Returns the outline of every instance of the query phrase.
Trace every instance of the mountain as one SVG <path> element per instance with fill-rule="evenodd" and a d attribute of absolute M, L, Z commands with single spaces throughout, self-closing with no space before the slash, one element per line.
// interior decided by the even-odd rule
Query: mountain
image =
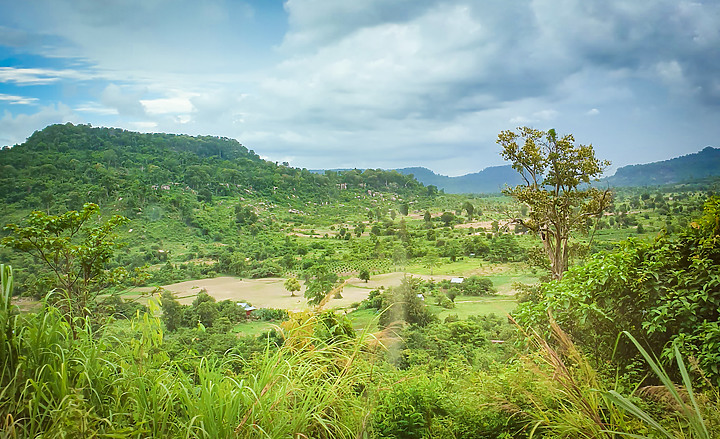
<path fill-rule="evenodd" d="M 614 175 L 602 181 L 612 187 L 636 186 L 649 186 L 680 183 L 720 176 L 720 148 L 714 148 L 709 146 L 698 152 L 667 160 L 645 164 L 630 165 L 619 168 Z M 400 173 L 413 176 L 424 185 L 434 185 L 448 193 L 498 193 L 505 185 L 512 186 L 524 183 L 519 174 L 509 165 L 489 167 L 479 172 L 456 177 L 450 177 L 437 174 L 427 168 L 419 167 L 413 167 L 398 169 Z"/>
<path fill-rule="evenodd" d="M 611 186 L 648 186 L 679 183 L 711 177 L 720 176 L 720 148 L 714 148 L 709 146 L 698 152 L 663 161 L 634 165 L 630 165 L 619 168 L 614 175 L 604 180 Z"/>
<path fill-rule="evenodd" d="M 421 167 L 414 167 L 399 169 L 397 171 L 406 175 L 412 175 L 419 181 L 425 185 L 434 185 L 448 193 L 499 193 L 506 185 L 513 186 L 523 183 L 520 175 L 509 165 L 504 166 L 499 166 L 489 167 L 479 172 L 456 177 L 451 177 L 437 174 L 427 168 Z"/>

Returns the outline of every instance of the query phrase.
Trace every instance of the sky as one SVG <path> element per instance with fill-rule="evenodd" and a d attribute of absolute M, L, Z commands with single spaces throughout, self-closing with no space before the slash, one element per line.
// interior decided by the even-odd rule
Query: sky
<path fill-rule="evenodd" d="M 716 0 L 683 1 L 579 0 L 253 0 L 0 0 L 0 146 L 18 144 L 49 124 L 70 122 L 138 131 L 233 137 L 266 159 L 305 168 L 400 168 L 421 165 L 443 175 L 461 175 L 504 164 L 496 141 L 498 132 L 522 126 L 573 134 L 578 143 L 593 145 L 598 157 L 612 161 L 610 172 L 620 166 L 668 159 L 720 144 L 720 2 Z"/>

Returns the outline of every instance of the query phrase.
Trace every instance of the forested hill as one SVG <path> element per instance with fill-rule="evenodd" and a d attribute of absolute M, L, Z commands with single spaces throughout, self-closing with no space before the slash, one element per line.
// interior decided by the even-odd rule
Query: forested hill
<path fill-rule="evenodd" d="M 412 178 L 393 171 L 374 170 L 318 173 L 266 161 L 233 139 L 206 136 L 196 137 L 167 134 L 145 134 L 110 128 L 100 128 L 69 124 L 53 125 L 35 133 L 22 144 L 0 150 L 0 199 L 6 207 L 52 210 L 77 209 L 85 202 L 104 204 L 109 200 L 121 203 L 122 210 L 131 211 L 146 204 L 148 200 L 162 197 L 172 204 L 180 205 L 184 196 L 205 200 L 218 196 L 240 195 L 261 197 L 273 201 L 300 199 L 315 201 L 330 201 L 344 190 L 365 191 L 370 190 L 406 193 L 425 191 L 424 186 Z"/>
<path fill-rule="evenodd" d="M 613 176 L 606 179 L 611 186 L 648 186 L 679 183 L 692 181 L 709 177 L 720 176 L 720 148 L 715 148 L 708 146 L 699 152 L 663 161 L 645 164 L 631 165 L 619 168 Z"/>

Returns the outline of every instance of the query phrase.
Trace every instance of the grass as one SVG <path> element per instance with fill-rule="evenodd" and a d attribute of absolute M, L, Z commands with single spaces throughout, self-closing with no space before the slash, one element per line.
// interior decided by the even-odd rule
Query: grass
<path fill-rule="evenodd" d="M 317 340 L 305 340 L 315 323 L 314 317 L 303 326 L 285 333 L 287 343 L 277 349 L 268 349 L 250 365 L 232 355 L 216 358 L 205 358 L 198 365 L 184 364 L 182 358 L 170 359 L 162 348 L 162 324 L 147 314 L 130 322 L 132 336 L 119 338 L 103 332 L 94 333 L 89 325 L 72 328 L 56 309 L 48 307 L 45 313 L 29 316 L 23 320 L 18 336 L 19 364 L 15 368 L 2 363 L 6 379 L 0 389 L 0 438 L 45 437 L 178 437 L 201 438 L 230 437 L 255 438 L 280 437 L 356 438 L 363 430 L 370 409 L 365 397 L 356 392 L 355 384 L 363 388 L 370 384 L 366 359 L 362 350 L 366 332 L 356 339 L 330 344 Z M 234 373 L 241 366 L 245 369 L 242 375 Z"/>
<path fill-rule="evenodd" d="M 367 328 L 368 331 L 373 332 L 377 330 L 377 311 L 374 309 L 365 309 L 361 310 L 358 310 L 348 314 L 348 317 L 352 323 L 353 328 L 357 331 L 363 330 Z"/>
<path fill-rule="evenodd" d="M 486 276 L 493 281 L 493 285 L 497 290 L 500 295 L 510 296 L 514 296 L 515 292 L 513 286 L 517 282 L 524 284 L 535 284 L 539 282 L 539 278 L 537 275 L 529 273 L 504 273 L 500 274 L 494 274 Z"/>
<path fill-rule="evenodd" d="M 232 332 L 245 336 L 257 336 L 263 334 L 277 326 L 277 323 L 270 322 L 266 321 L 250 321 L 237 324 L 232 330 Z"/>
<path fill-rule="evenodd" d="M 498 315 L 504 315 L 509 313 L 514 310 L 517 305 L 517 300 L 511 296 L 498 295 L 494 296 L 479 297 L 475 296 L 458 296 L 455 300 L 455 308 L 451 309 L 447 309 L 434 305 L 430 305 L 432 311 L 437 314 L 441 320 L 450 315 L 455 314 L 461 319 L 465 319 L 472 315 L 487 315 L 492 313 Z"/>

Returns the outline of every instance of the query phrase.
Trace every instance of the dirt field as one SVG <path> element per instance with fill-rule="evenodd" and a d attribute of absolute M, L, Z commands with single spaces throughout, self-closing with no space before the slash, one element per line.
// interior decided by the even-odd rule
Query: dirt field
<path fill-rule="evenodd" d="M 191 304 L 198 292 L 203 288 L 218 301 L 224 300 L 247 301 L 259 308 L 280 308 L 295 311 L 306 309 L 308 305 L 302 294 L 305 288 L 302 281 L 303 289 L 296 297 L 291 297 L 289 292 L 284 289 L 284 278 L 249 279 L 242 279 L 231 277 L 219 277 L 217 278 L 188 281 L 167 285 L 162 287 L 174 293 L 182 304 Z M 337 308 L 345 308 L 366 298 L 372 290 L 382 286 L 386 288 L 399 285 L 405 274 L 397 272 L 373 276 L 370 281 L 366 283 L 358 278 L 350 278 L 343 291 L 341 299 L 333 299 L 324 307 L 328 309 Z M 436 280 L 451 278 L 453 276 L 431 276 Z M 429 280 L 430 276 L 413 275 Z"/>

